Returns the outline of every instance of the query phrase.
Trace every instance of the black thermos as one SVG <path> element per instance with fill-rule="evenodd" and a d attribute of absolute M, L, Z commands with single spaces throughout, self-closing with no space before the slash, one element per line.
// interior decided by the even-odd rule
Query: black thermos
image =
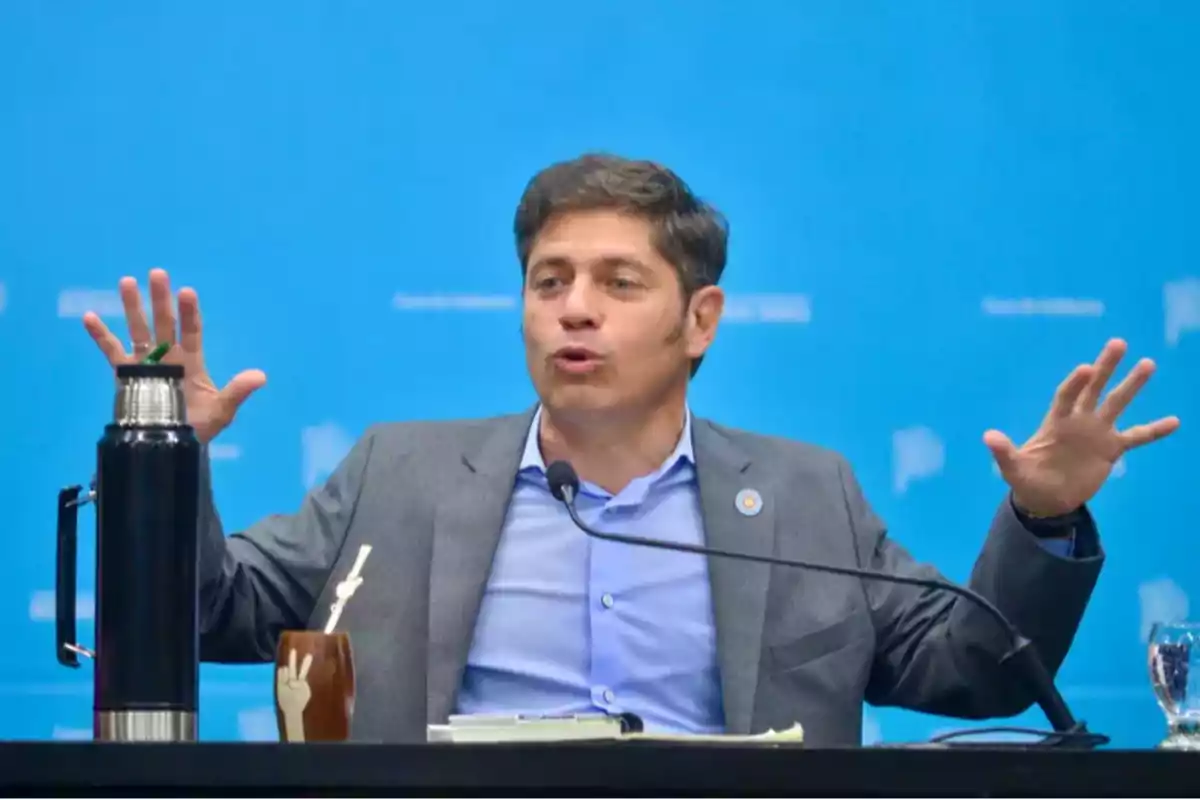
<path fill-rule="evenodd" d="M 182 389 L 183 367 L 175 364 L 128 364 L 118 366 L 114 415 L 98 443 L 94 490 L 80 501 L 81 486 L 66 488 L 59 495 L 57 581 L 57 659 L 66 666 L 79 667 L 79 653 L 94 657 L 94 739 L 109 741 L 195 741 L 198 729 L 199 639 L 198 598 L 198 501 L 201 446 L 187 420 Z M 92 499 L 96 501 L 95 652 L 75 644 L 76 545 L 77 507 Z"/>

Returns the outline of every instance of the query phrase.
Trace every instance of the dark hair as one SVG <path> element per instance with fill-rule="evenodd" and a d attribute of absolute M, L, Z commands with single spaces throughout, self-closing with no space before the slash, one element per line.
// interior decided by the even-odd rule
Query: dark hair
<path fill-rule="evenodd" d="M 700 288 L 718 283 L 725 266 L 727 254 L 728 226 L 721 213 L 693 195 L 686 183 L 668 168 L 655 163 L 602 154 L 587 154 L 572 160 L 556 163 L 537 173 L 529 182 L 521 198 L 514 218 L 514 233 L 523 276 L 527 270 L 530 251 L 537 236 L 553 217 L 566 212 L 611 209 L 635 215 L 649 221 L 654 230 L 652 243 L 662 257 L 673 265 L 679 278 L 685 302 Z M 692 363 L 692 376 L 696 373 L 702 357 Z"/>

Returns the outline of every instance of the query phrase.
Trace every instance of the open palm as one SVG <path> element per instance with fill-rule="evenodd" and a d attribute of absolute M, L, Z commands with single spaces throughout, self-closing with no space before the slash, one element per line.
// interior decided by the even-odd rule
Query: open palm
<path fill-rule="evenodd" d="M 90 312 L 84 315 L 84 326 L 113 366 L 140 360 L 160 344 L 170 343 L 171 347 L 161 359 L 162 363 L 181 364 L 185 370 L 183 389 L 189 422 L 202 442 L 210 441 L 231 422 L 239 407 L 251 393 L 266 383 L 266 377 L 259 369 L 240 372 L 221 389 L 216 385 L 206 368 L 202 346 L 202 329 L 198 297 L 194 290 L 186 287 L 179 292 L 179 325 L 178 336 L 168 274 L 164 270 L 154 269 L 149 276 L 154 331 L 147 321 L 136 278 L 122 277 L 119 287 L 132 347 L 127 351 L 124 344 L 95 313 Z"/>
<path fill-rule="evenodd" d="M 1091 499 L 1107 479 L 1116 461 L 1128 450 L 1156 441 L 1175 431 L 1180 425 L 1178 418 L 1173 416 L 1119 430 L 1115 422 L 1154 372 L 1155 364 L 1149 359 L 1141 359 L 1130 372 L 1101 402 L 1100 396 L 1127 349 L 1125 342 L 1116 338 L 1108 342 L 1094 363 L 1078 366 L 1059 386 L 1050 408 L 1039 429 L 1019 449 L 1004 433 L 988 430 L 983 439 L 992 452 L 1003 477 L 1012 489 L 1014 502 L 1025 511 L 1040 517 L 1056 516 L 1074 511 Z"/>

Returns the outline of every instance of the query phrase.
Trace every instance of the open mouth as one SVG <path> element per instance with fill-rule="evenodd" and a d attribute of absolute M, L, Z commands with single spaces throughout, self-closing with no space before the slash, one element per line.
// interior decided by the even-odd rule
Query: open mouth
<path fill-rule="evenodd" d="M 582 347 L 565 347 L 555 352 L 553 360 L 556 366 L 565 371 L 573 373 L 587 372 L 596 368 L 602 360 L 599 354 Z"/>

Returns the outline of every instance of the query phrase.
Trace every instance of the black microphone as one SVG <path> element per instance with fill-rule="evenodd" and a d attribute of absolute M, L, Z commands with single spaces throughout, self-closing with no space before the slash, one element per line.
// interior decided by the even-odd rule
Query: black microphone
<path fill-rule="evenodd" d="M 884 572 L 749 554 L 693 545 L 598 531 L 585 524 L 578 515 L 574 504 L 579 490 L 579 478 L 569 461 L 558 460 L 548 466 L 546 473 L 551 494 L 564 504 L 574 524 L 589 536 L 630 545 L 743 560 L 879 581 L 944 590 L 965 598 L 990 614 L 1006 632 L 1012 648 L 1000 659 L 1000 663 L 1017 672 L 1034 693 L 1035 701 L 1053 727 L 1055 732 L 1040 743 L 1088 748 L 1108 743 L 1108 737 L 1087 731 L 1085 722 L 1075 720 L 1031 640 L 1021 634 L 996 606 L 983 596 L 972 590 L 947 581 L 896 575 Z M 1012 728 L 997 728 L 989 730 L 1040 733 Z M 965 730 L 953 735 L 986 732 L 982 730 Z M 952 738 L 946 735 L 934 741 Z"/>

